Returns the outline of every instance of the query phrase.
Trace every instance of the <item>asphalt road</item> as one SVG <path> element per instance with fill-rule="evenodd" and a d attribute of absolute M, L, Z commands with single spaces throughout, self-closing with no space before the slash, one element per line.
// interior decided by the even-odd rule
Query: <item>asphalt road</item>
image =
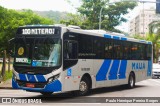
<path fill-rule="evenodd" d="M 148 97 L 146 98 L 153 97 L 159 97 L 159 102 L 160 102 L 160 79 L 150 79 L 136 83 L 136 87 L 133 89 L 128 89 L 124 86 L 120 86 L 114 87 L 104 88 L 96 89 L 92 90 L 90 95 L 83 97 L 76 97 L 72 95 L 72 94 L 68 92 L 64 93 L 58 93 L 54 94 L 49 97 L 45 97 L 40 94 L 41 93 L 36 93 L 28 92 L 21 90 L 4 89 L 0 89 L 0 97 L 18 97 L 18 99 L 31 99 L 35 98 L 40 100 L 41 99 L 43 103 L 50 105 L 52 104 L 53 105 L 74 105 L 74 104 L 81 105 L 81 103 L 85 103 L 88 106 L 88 104 L 92 103 L 92 105 L 96 105 L 101 104 L 106 105 L 106 99 L 108 99 L 108 97 L 114 97 L 109 100 L 116 99 L 116 97 L 120 97 L 120 99 L 125 99 L 129 98 L 130 99 L 138 97 Z M 154 103 L 140 103 L 140 106 L 142 106 L 153 105 L 153 104 Z M 160 103 L 158 103 L 156 104 L 154 104 L 155 105 L 159 106 L 160 104 Z M 110 104 L 112 105 L 116 105 L 117 103 L 116 104 L 112 103 Z M 134 105 L 136 105 L 136 103 L 131 103 Z M 124 106 L 123 102 L 122 105 Z M 120 105 L 120 104 L 121 103 L 117 104 Z M 154 99 L 156 98 L 151 98 Z M 126 102 L 125 104 L 127 104 Z M 126 98 L 123 98 L 124 97 Z"/>

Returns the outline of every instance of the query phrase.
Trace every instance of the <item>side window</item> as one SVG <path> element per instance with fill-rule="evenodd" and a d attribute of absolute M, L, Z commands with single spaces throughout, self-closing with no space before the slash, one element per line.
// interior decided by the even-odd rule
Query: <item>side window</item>
<path fill-rule="evenodd" d="M 131 52 L 131 44 L 128 42 L 124 42 L 123 45 L 123 59 L 131 59 L 131 55 L 132 57 L 130 50 Z"/>
<path fill-rule="evenodd" d="M 145 48 L 144 44 L 140 44 L 138 45 L 138 49 L 137 58 L 139 54 L 139 59 L 144 60 L 145 58 Z"/>
<path fill-rule="evenodd" d="M 94 52 L 93 54 L 93 37 L 88 35 L 79 35 L 78 39 L 79 43 L 78 41 L 79 45 L 79 49 L 78 58 L 81 59 L 92 59 L 94 55 L 95 56 Z"/>
<path fill-rule="evenodd" d="M 105 40 L 105 44 L 104 47 L 105 45 L 104 49 L 105 47 L 104 55 L 106 59 L 111 59 L 112 57 L 113 51 L 113 47 L 112 40 Z"/>
<path fill-rule="evenodd" d="M 78 54 L 77 56 L 78 53 L 77 51 L 78 49 L 78 45 L 77 41 L 65 41 L 64 46 L 64 58 L 67 59 L 77 59 L 78 58 Z"/>
<path fill-rule="evenodd" d="M 97 59 L 104 59 L 104 42 L 103 38 L 97 37 L 92 38 L 94 39 L 93 42 L 93 51 L 95 55 L 94 58 Z"/>
<path fill-rule="evenodd" d="M 63 44 L 63 70 L 64 70 L 73 66 L 76 64 L 77 64 L 78 60 L 78 41 L 77 43 L 78 34 L 74 33 L 72 33 L 68 32 L 64 34 L 63 37 L 63 41 L 64 39 Z"/>
<path fill-rule="evenodd" d="M 131 59 L 134 60 L 139 59 L 139 55 L 137 55 L 138 53 L 138 45 L 139 44 L 135 43 L 136 44 L 132 43 L 131 50 Z M 137 56 L 138 56 L 138 57 L 137 58 Z"/>
<path fill-rule="evenodd" d="M 114 55 L 113 53 L 113 58 L 116 59 L 122 59 L 123 53 L 122 54 L 122 49 L 121 42 L 117 40 L 115 40 L 113 44 L 113 49 L 114 47 L 113 51 Z"/>

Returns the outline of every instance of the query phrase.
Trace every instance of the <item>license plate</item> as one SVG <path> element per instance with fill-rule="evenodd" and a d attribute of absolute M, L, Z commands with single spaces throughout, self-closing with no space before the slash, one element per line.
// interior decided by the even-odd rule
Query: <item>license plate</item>
<path fill-rule="evenodd" d="M 26 87 L 33 88 L 35 87 L 35 85 L 30 83 L 26 83 Z"/>

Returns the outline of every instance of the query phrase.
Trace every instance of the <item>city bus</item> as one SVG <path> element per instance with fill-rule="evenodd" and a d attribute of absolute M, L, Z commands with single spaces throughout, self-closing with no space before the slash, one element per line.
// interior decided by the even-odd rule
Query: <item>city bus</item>
<path fill-rule="evenodd" d="M 45 25 L 26 25 L 18 28 L 15 37 L 9 41 L 11 49 L 10 50 L 10 54 L 14 57 L 13 70 L 12 87 L 15 89 L 22 89 L 28 91 L 34 92 L 38 92 L 44 95 L 49 95 L 56 92 L 66 92 L 70 91 L 78 95 L 87 95 L 91 89 L 99 88 L 104 87 L 108 87 L 121 85 L 125 85 L 129 88 L 135 88 L 135 83 L 146 79 L 151 78 L 152 64 L 152 42 L 148 41 L 131 38 L 109 32 L 103 32 L 99 33 L 98 31 L 86 30 L 81 29 L 78 27 L 67 26 Z"/>

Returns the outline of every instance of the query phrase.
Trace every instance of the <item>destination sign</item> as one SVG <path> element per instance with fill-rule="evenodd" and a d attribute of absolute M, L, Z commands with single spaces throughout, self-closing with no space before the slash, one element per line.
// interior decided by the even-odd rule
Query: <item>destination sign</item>
<path fill-rule="evenodd" d="M 48 35 L 55 34 L 55 29 L 53 28 L 35 28 L 33 29 L 27 28 L 23 29 L 22 30 L 22 34 L 25 35 Z"/>

